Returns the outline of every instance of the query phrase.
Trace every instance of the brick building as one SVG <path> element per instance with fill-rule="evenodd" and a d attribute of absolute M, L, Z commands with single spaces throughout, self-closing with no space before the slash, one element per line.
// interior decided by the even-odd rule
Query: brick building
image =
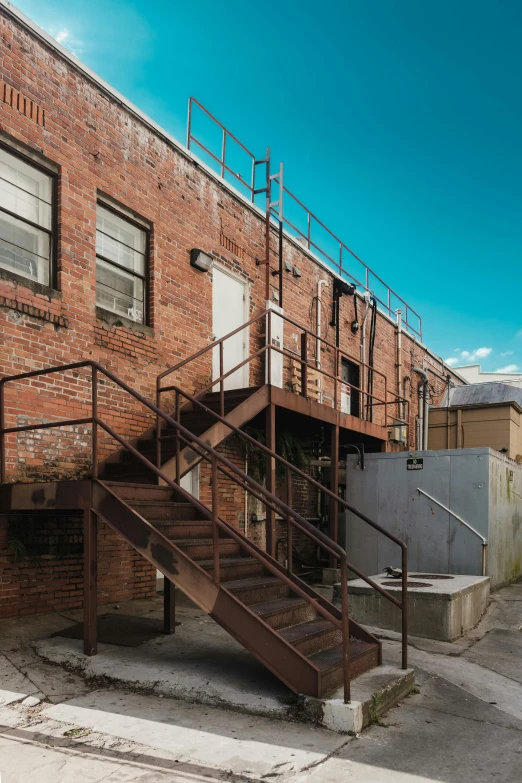
<path fill-rule="evenodd" d="M 299 433 L 306 417 L 317 446 L 341 410 L 341 444 L 364 443 L 368 450 L 415 448 L 419 376 L 412 368 L 422 367 L 429 377 L 430 400 L 441 400 L 452 372 L 420 342 L 420 323 L 414 319 L 399 330 L 393 309 L 406 306 L 388 289 L 373 306 L 362 285 L 338 298 L 337 324 L 331 325 L 334 292 L 342 280 L 350 286 L 351 275 L 334 271 L 311 241 L 286 225 L 279 235 L 276 209 L 270 230 L 269 271 L 266 265 L 266 216 L 263 207 L 223 170 L 214 171 L 209 158 L 175 140 L 10 5 L 0 1 L 0 373 L 2 377 L 93 359 L 149 400 L 155 400 L 157 375 L 207 346 L 218 336 L 265 311 L 267 298 L 295 323 L 284 323 L 281 387 L 308 405 L 292 409 L 281 402 L 278 420 Z M 58 376 L 42 376 L 5 387 L 5 429 L 73 418 L 74 426 L 6 433 L 4 458 L 6 483 L 81 478 L 90 472 L 91 425 L 81 421 L 90 415 L 91 395 L 88 370 L 80 368 Z M 19 522 L 5 510 L 0 523 L 0 617 L 81 605 L 82 563 L 82 518 L 69 514 L 31 520 L 32 538 L 18 539 Z M 155 569 L 111 529 L 102 525 L 98 587 L 100 601 L 145 596 L 155 589 Z M 98 404 L 108 424 L 127 440 L 139 437 L 155 421 L 152 413 L 107 380 L 100 385 Z M 264 526 L 257 521 L 247 532 L 247 520 L 255 517 L 255 508 L 232 486 L 222 492 L 223 517 L 262 543 Z M 176 382 L 190 393 L 197 392 L 217 375 L 210 351 L 177 372 Z M 261 350 L 266 338 L 264 320 L 254 324 L 236 348 L 238 357 Z M 263 356 L 253 356 L 236 385 L 256 387 L 265 383 Z M 234 437 L 218 448 L 244 469 L 247 456 Z M 343 359 L 345 387 L 334 381 L 336 332 Z M 99 434 L 100 455 L 109 458 L 119 445 L 105 432 Z M 204 503 L 210 496 L 209 468 L 201 468 L 200 497 Z M 208 273 L 193 265 L 197 248 L 213 260 Z M 406 422 L 404 442 L 391 443 L 394 422 Z M 302 333 L 307 332 L 308 376 L 302 375 Z M 322 318 L 322 349 L 317 355 L 318 309 Z M 298 502 L 306 509 L 316 501 L 304 494 Z M 352 330 L 357 305 L 359 326 Z M 370 357 L 372 314 L 374 338 Z"/>

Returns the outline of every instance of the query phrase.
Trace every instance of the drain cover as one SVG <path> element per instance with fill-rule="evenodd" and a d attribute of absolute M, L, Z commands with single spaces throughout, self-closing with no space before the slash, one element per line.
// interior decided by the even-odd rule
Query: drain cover
<path fill-rule="evenodd" d="M 438 580 L 449 579 L 453 579 L 454 577 L 449 575 L 429 574 L 414 574 L 413 576 L 417 578 L 432 579 Z"/>
<path fill-rule="evenodd" d="M 432 585 L 426 582 L 408 581 L 407 584 L 408 587 L 432 587 Z M 401 587 L 401 583 L 400 580 L 385 580 L 380 583 L 383 585 L 388 585 L 397 587 Z"/>

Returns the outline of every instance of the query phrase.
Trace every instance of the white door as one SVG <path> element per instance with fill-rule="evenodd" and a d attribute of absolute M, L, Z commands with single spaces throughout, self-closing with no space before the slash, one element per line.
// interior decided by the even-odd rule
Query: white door
<path fill-rule="evenodd" d="M 246 322 L 248 313 L 247 286 L 244 282 L 213 265 L 213 301 L 212 305 L 213 321 L 213 336 L 215 341 L 228 334 Z M 223 374 L 240 364 L 247 356 L 248 336 L 248 329 L 244 329 L 223 342 Z M 248 386 L 248 364 L 244 366 L 225 378 L 225 389 L 244 388 Z M 213 379 L 220 378 L 220 356 L 219 345 L 213 349 Z M 217 385 L 213 391 L 219 390 Z"/>
<path fill-rule="evenodd" d="M 199 500 L 200 474 L 200 465 L 198 464 L 197 466 L 187 473 L 182 477 L 180 482 L 180 486 L 187 491 L 197 499 Z"/>

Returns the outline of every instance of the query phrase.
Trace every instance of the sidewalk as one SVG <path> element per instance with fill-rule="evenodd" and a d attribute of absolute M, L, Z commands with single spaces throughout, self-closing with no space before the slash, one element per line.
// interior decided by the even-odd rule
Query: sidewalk
<path fill-rule="evenodd" d="M 215 780 L 298 783 L 337 783 L 352 780 L 362 783 L 424 783 L 432 781 L 451 783 L 516 783 L 522 767 L 522 582 L 495 593 L 489 611 L 479 626 L 455 645 L 413 638 L 409 653 L 419 690 L 359 737 L 343 736 L 311 726 L 233 712 L 214 707 L 108 687 L 40 660 L 30 642 L 71 625 L 71 616 L 49 615 L 24 621 L 0 622 L 0 700 L 0 768 L 2 783 L 112 781 L 192 781 Z M 397 640 L 384 641 L 385 660 L 393 663 L 399 653 Z M 20 703 L 25 694 L 34 694 L 44 701 L 31 708 Z M 7 691 L 14 692 L 10 705 Z"/>

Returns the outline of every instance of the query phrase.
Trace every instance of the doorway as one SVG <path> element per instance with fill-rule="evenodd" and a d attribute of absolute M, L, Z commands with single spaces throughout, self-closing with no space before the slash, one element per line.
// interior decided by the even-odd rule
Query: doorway
<path fill-rule="evenodd" d="M 248 287 L 245 281 L 223 269 L 214 265 L 212 270 L 213 280 L 212 322 L 213 326 L 213 339 L 218 340 L 244 324 L 248 317 Z M 244 329 L 223 342 L 223 372 L 226 373 L 247 358 L 248 342 L 249 337 L 248 329 Z M 224 384 L 224 389 L 246 388 L 249 384 L 249 368 L 247 363 L 226 378 Z M 220 352 L 217 345 L 213 351 L 213 380 L 220 378 Z M 213 391 L 217 391 L 219 387 L 215 387 Z"/>
<path fill-rule="evenodd" d="M 347 386 L 342 389 L 344 397 L 343 412 L 360 418 L 360 392 L 350 387 L 356 387 L 360 388 L 360 366 L 354 362 L 343 358 L 341 365 L 341 380 L 346 384 L 351 384 L 351 386 Z"/>

